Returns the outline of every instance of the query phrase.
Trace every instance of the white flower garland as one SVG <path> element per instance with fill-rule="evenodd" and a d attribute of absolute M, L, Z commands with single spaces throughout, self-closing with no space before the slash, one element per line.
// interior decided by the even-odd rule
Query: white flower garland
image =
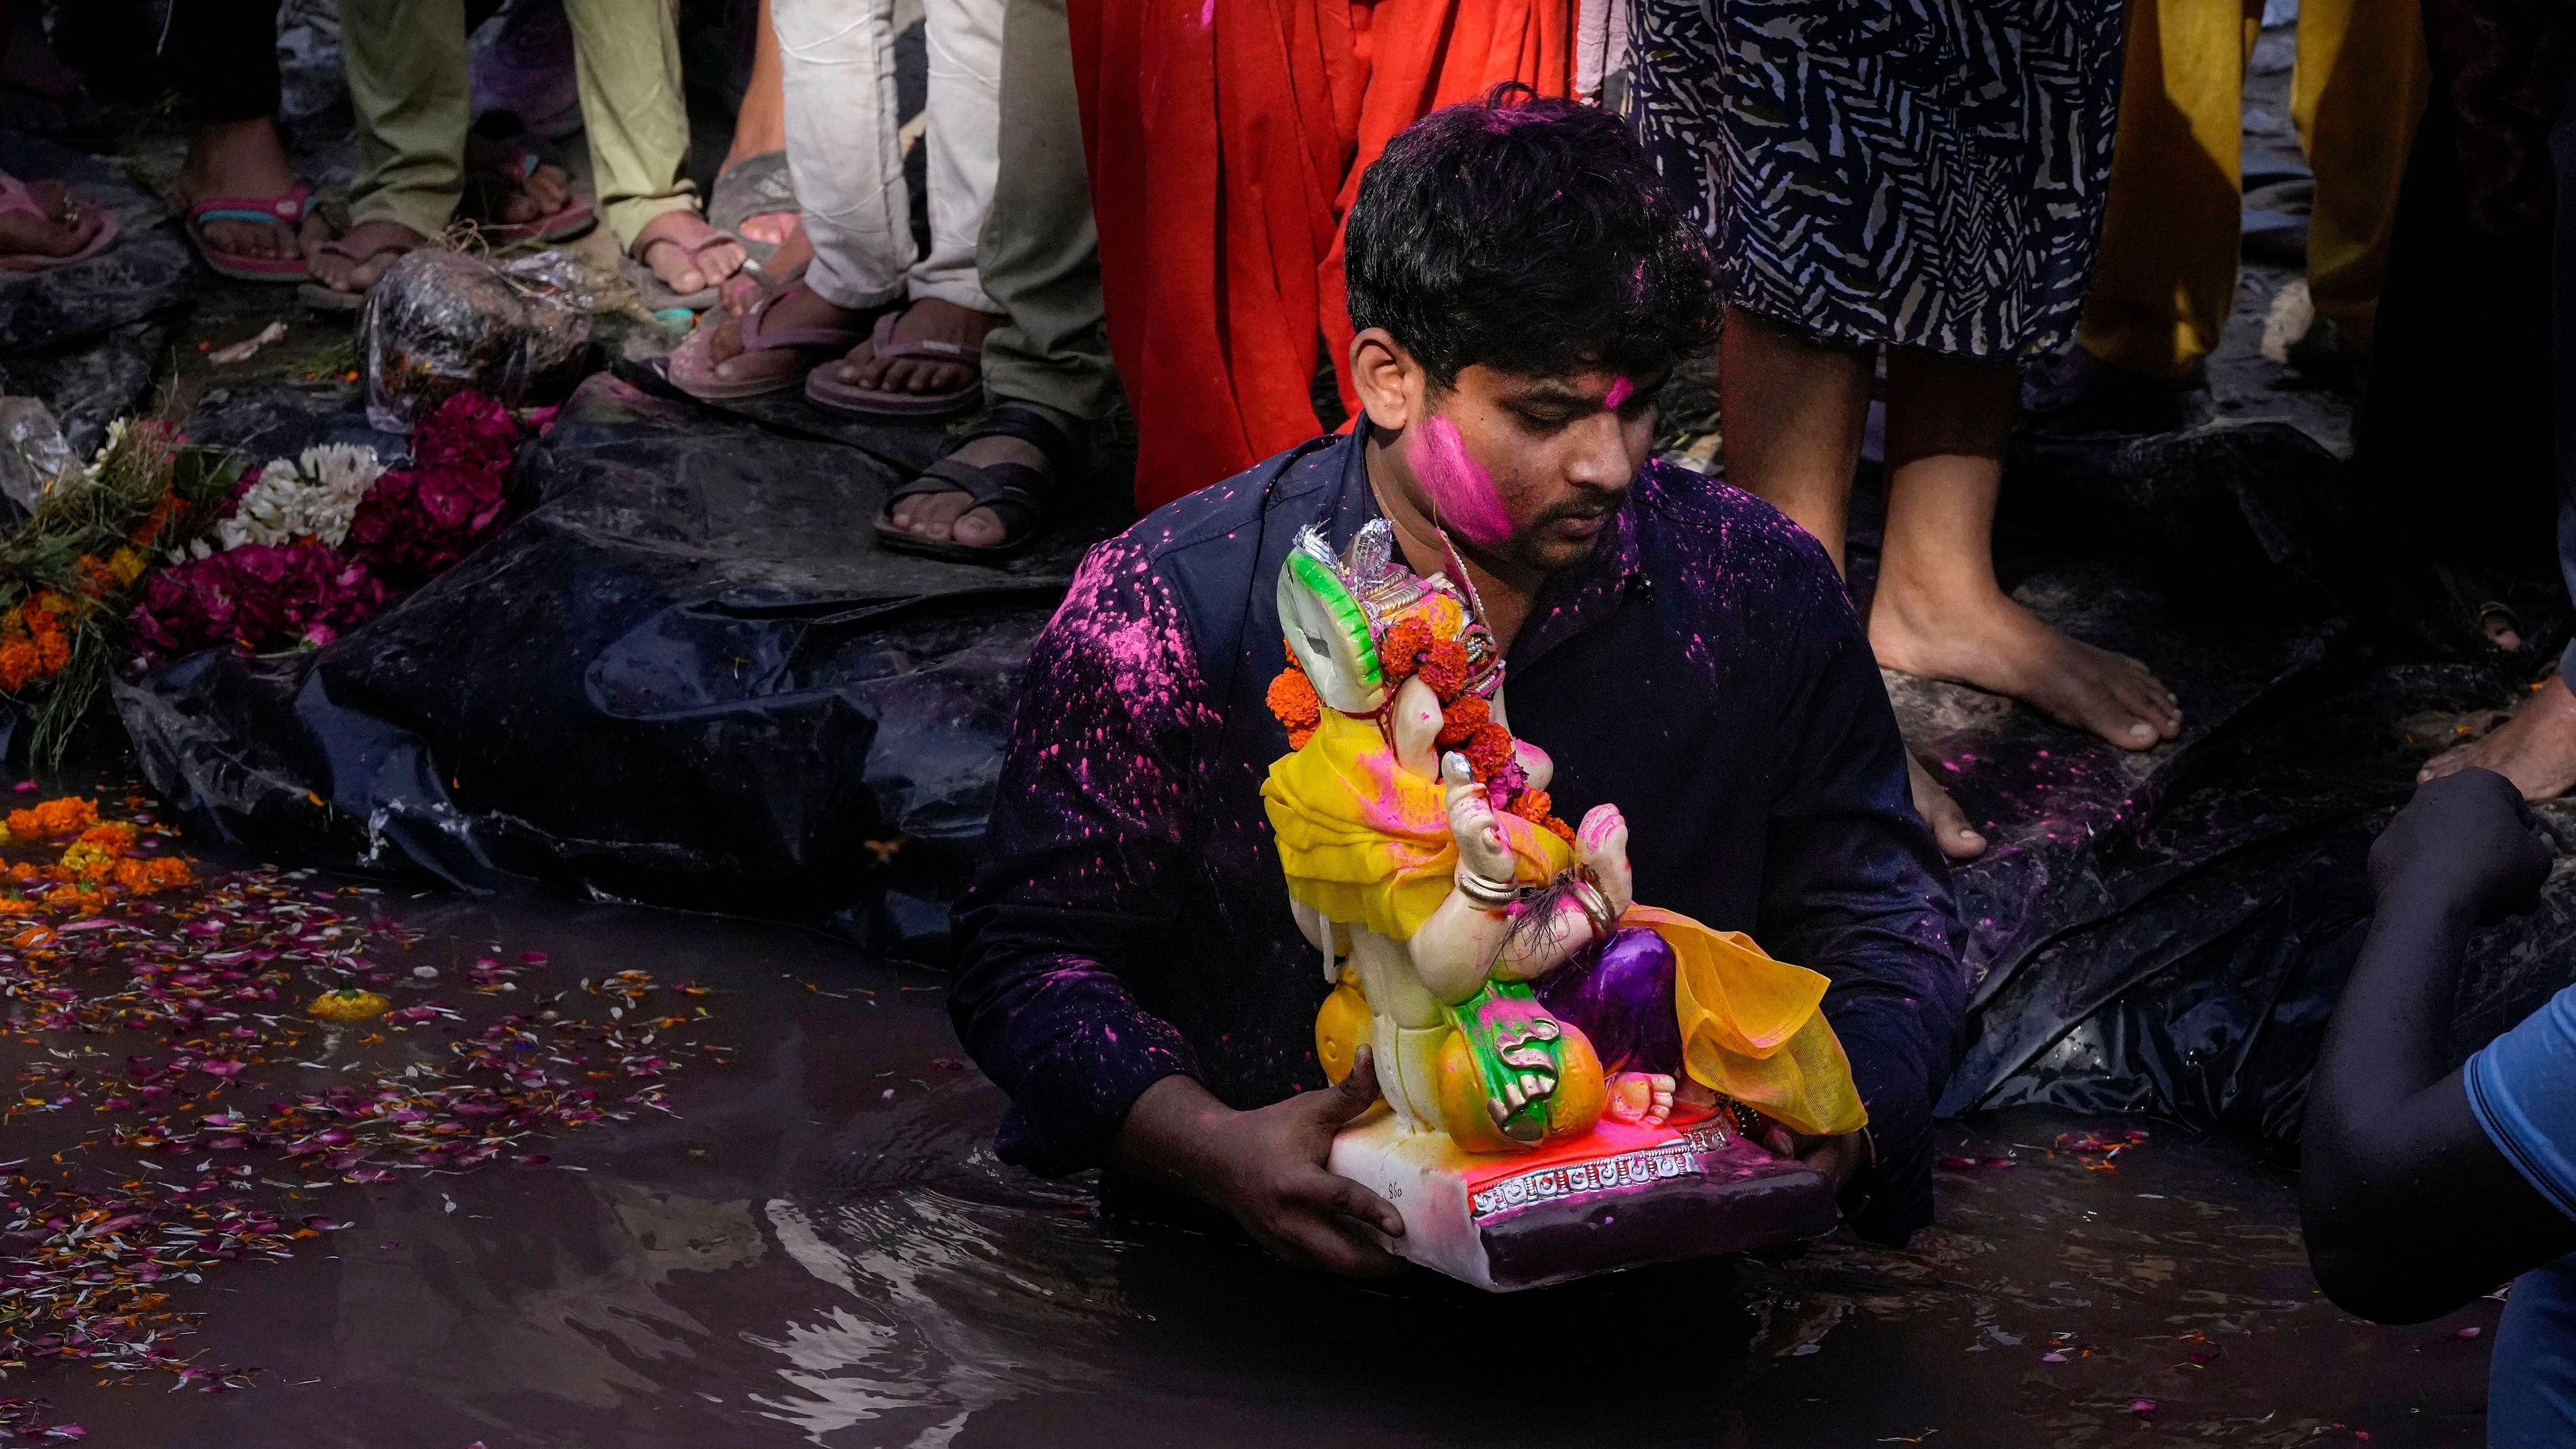
<path fill-rule="evenodd" d="M 217 547 L 226 551 L 248 544 L 281 545 L 310 537 L 335 548 L 342 543 L 363 497 L 386 469 L 370 448 L 349 444 L 324 444 L 305 449 L 298 460 L 274 459 L 263 468 L 260 478 L 240 496 L 230 514 L 213 526 Z M 201 541 L 190 551 L 199 558 L 216 551 Z"/>

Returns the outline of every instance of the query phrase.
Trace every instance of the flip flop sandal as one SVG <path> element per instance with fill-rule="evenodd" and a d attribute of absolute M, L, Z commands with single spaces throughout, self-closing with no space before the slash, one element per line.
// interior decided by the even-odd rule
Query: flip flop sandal
<path fill-rule="evenodd" d="M 597 215 L 592 203 L 575 196 L 554 212 L 523 222 L 478 222 L 479 233 L 489 246 L 502 247 L 527 242 L 550 245 L 579 238 L 597 226 Z M 470 180 L 481 193 L 476 210 L 496 215 L 505 196 L 492 194 L 493 182 L 505 183 L 513 194 L 545 163 L 536 152 L 522 148 L 486 148 L 479 142 L 471 148 L 471 162 L 483 172 Z"/>
<path fill-rule="evenodd" d="M 853 416 L 910 420 L 950 415 L 971 406 L 981 398 L 980 343 L 951 343 L 929 338 L 896 345 L 892 336 L 899 313 L 891 310 L 880 317 L 868 341 L 873 357 L 880 360 L 921 359 L 961 364 L 969 371 L 968 381 L 959 387 L 936 393 L 903 392 L 863 387 L 831 378 L 832 367 L 816 367 L 806 379 L 807 399 L 826 409 Z"/>
<path fill-rule="evenodd" d="M 712 187 L 706 214 L 710 223 L 729 232 L 739 233 L 744 223 L 755 216 L 801 211 L 792 187 L 784 150 L 750 156 L 719 173 Z M 777 244 L 742 238 L 742 244 L 759 260 L 765 261 Z"/>
<path fill-rule="evenodd" d="M 207 267 L 219 275 L 236 280 L 269 283 L 291 283 L 308 279 L 309 271 L 303 256 L 263 257 L 224 251 L 208 244 L 202 229 L 207 221 L 236 221 L 266 223 L 282 227 L 291 240 L 300 238 L 301 223 L 308 213 L 311 187 L 300 181 L 286 194 L 268 198 L 208 197 L 192 203 L 185 208 L 186 234 Z"/>
<path fill-rule="evenodd" d="M 115 240 L 120 230 L 114 214 L 101 211 L 101 225 L 97 234 L 76 253 L 58 256 L 28 254 L 0 255 L 0 271 L 25 274 L 48 271 L 95 257 Z M 0 173 L 0 213 L 14 213 L 32 216 L 48 222 L 60 223 L 65 219 L 42 206 L 23 182 L 5 173 Z M 66 194 L 65 207 L 75 212 L 83 208 L 96 209 L 95 204 Z"/>
<path fill-rule="evenodd" d="M 762 395 L 792 386 L 811 369 L 852 349 L 862 335 L 857 328 L 833 327 L 768 329 L 763 322 L 770 308 L 797 289 L 768 297 L 739 321 L 740 352 L 727 363 L 752 363 L 749 376 L 725 377 L 709 354 L 713 332 L 723 324 L 704 322 L 670 354 L 665 371 L 673 385 L 701 401 L 724 401 Z"/>
<path fill-rule="evenodd" d="M 364 291 L 344 291 L 332 288 L 316 280 L 308 280 L 297 288 L 298 298 L 319 312 L 352 313 L 362 308 L 373 285 Z M 364 267 L 389 254 L 397 257 L 417 249 L 423 243 L 385 244 L 361 253 L 344 245 L 344 237 L 323 244 L 318 250 L 346 259 L 355 266 Z"/>
<path fill-rule="evenodd" d="M 917 476 L 890 490 L 873 528 L 881 549 L 955 562 L 998 564 L 1018 555 L 1044 534 L 1047 493 L 1072 481 L 1081 460 L 1075 440 L 1065 429 L 1027 407 L 1004 403 L 993 408 L 956 440 L 955 448 L 984 437 L 1009 437 L 1032 443 L 1045 454 L 1052 474 L 1018 463 L 971 465 L 950 456 L 941 458 Z M 1004 527 L 1004 541 L 986 548 L 912 535 L 891 522 L 892 509 L 904 498 L 952 492 L 964 493 L 972 502 L 966 512 L 978 506 L 991 510 Z"/>
<path fill-rule="evenodd" d="M 644 244 L 642 255 L 622 255 L 618 258 L 621 274 L 636 288 L 646 310 L 658 312 L 677 308 L 701 313 L 715 306 L 720 296 L 720 282 L 684 295 L 669 287 L 644 259 L 655 245 L 671 245 L 683 249 L 694 263 L 706 249 L 730 243 L 748 249 L 748 243 L 728 231 L 718 230 L 692 245 L 672 237 L 657 237 Z"/>

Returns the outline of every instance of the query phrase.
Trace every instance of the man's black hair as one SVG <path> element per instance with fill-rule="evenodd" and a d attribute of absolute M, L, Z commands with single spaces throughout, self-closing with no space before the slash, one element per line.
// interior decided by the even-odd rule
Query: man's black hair
<path fill-rule="evenodd" d="M 1435 386 L 1450 387 L 1463 367 L 1478 364 L 1522 375 L 1553 375 L 1598 367 L 1645 380 L 1713 342 L 1719 311 L 1706 245 L 1681 217 L 1621 118 L 1592 106 L 1534 96 L 1525 86 L 1506 84 L 1483 100 L 1436 110 L 1396 136 L 1364 176 L 1346 228 L 1347 309 L 1355 329 L 1384 328 L 1424 366 Z"/>

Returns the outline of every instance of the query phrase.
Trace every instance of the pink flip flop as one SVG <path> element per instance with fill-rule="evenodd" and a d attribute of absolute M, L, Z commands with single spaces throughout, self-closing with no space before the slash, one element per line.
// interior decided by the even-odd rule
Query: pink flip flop
<path fill-rule="evenodd" d="M 710 354 L 712 334 L 722 322 L 710 319 L 692 332 L 668 358 L 667 373 L 674 386 L 703 401 L 721 401 L 756 396 L 790 387 L 814 367 L 852 350 L 863 335 L 856 328 L 830 327 L 766 329 L 762 321 L 773 306 L 800 287 L 768 297 L 739 320 L 740 352 L 727 362 L 751 362 L 748 376 L 724 377 Z"/>
<path fill-rule="evenodd" d="M 838 381 L 828 375 L 834 369 L 818 366 L 807 375 L 805 390 L 808 400 L 829 410 L 857 416 L 914 419 L 946 416 L 976 405 L 983 397 L 980 369 L 981 343 L 951 343 L 928 338 L 898 345 L 892 338 L 898 312 L 890 311 L 880 317 L 868 340 L 873 357 L 888 361 L 909 358 L 964 364 L 971 376 L 958 388 L 936 393 L 903 392 L 862 387 Z"/>
<path fill-rule="evenodd" d="M 28 254 L 0 255 L 0 270 L 25 274 L 46 271 L 94 257 L 115 240 L 119 232 L 118 222 L 112 214 L 101 212 L 101 227 L 97 234 L 77 253 L 59 256 L 43 256 Z M 13 176 L 0 172 L 0 212 L 13 212 L 56 222 L 61 220 L 37 202 L 26 185 Z M 75 197 L 67 199 L 76 208 L 96 209 L 94 204 Z"/>
<path fill-rule="evenodd" d="M 261 257 L 225 251 L 208 245 L 203 233 L 203 223 L 212 220 L 258 222 L 282 226 L 290 238 L 299 237 L 311 193 L 310 187 L 299 181 L 287 194 L 268 198 L 210 197 L 196 201 L 185 208 L 186 233 L 207 266 L 220 275 L 237 280 L 272 283 L 299 283 L 309 275 L 303 256 Z"/>
<path fill-rule="evenodd" d="M 556 211 L 527 221 L 514 223 L 497 221 L 478 223 L 480 234 L 488 245 L 504 246 L 531 241 L 546 245 L 573 240 L 588 233 L 598 224 L 594 205 L 576 196 Z M 487 151 L 479 141 L 472 149 L 472 165 L 489 170 L 488 180 L 504 181 L 514 190 L 545 163 L 536 152 L 522 148 L 500 148 Z M 486 197 L 489 210 L 498 210 L 498 198 Z"/>

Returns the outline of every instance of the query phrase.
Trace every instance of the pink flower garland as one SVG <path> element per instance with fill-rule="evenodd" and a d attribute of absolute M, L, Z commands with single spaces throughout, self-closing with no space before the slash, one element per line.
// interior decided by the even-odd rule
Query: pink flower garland
<path fill-rule="evenodd" d="M 249 544 L 154 572 L 131 619 L 136 637 L 148 655 L 158 661 L 225 644 L 250 651 L 285 644 L 325 645 L 454 564 L 494 530 L 504 509 L 508 469 L 519 432 L 505 408 L 470 391 L 442 401 L 415 429 L 413 467 L 384 473 L 362 501 L 340 550 L 311 539 L 283 545 Z"/>

